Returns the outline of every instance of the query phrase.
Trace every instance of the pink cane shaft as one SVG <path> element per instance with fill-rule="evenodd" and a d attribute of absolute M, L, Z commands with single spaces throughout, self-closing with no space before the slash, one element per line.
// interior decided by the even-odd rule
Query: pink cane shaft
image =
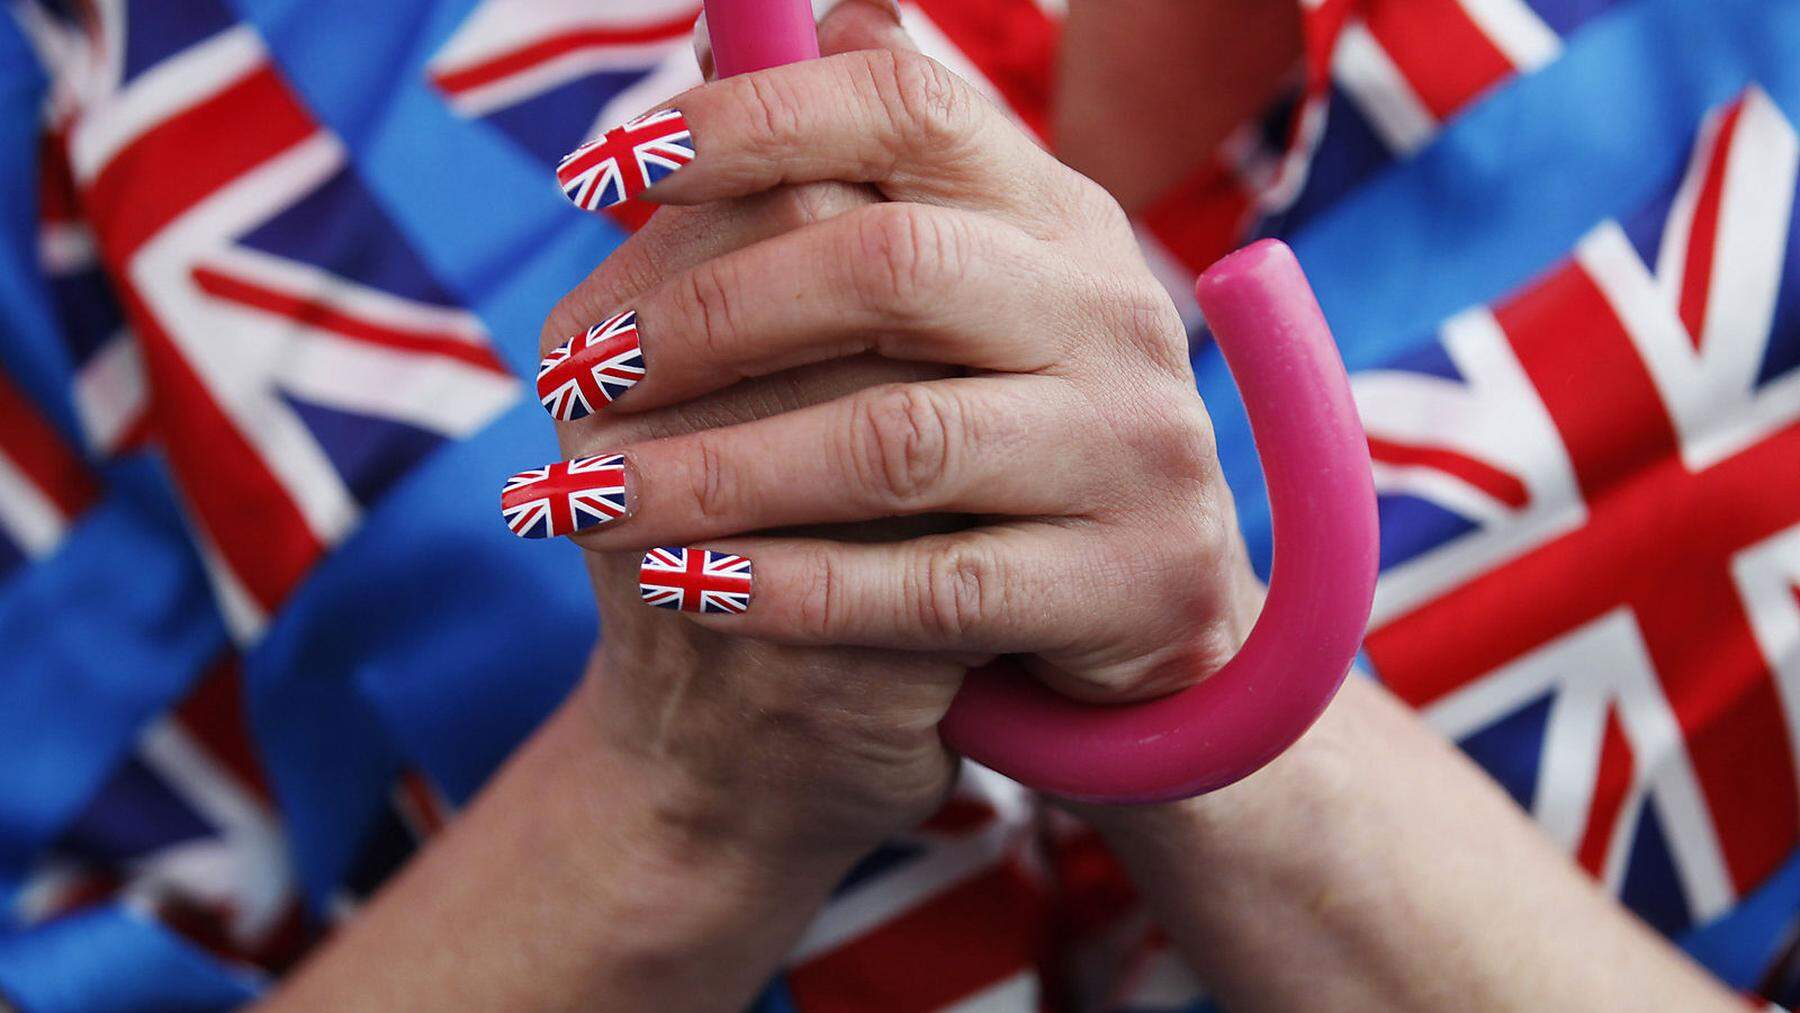
<path fill-rule="evenodd" d="M 1153 701 L 1114 706 L 1083 705 L 1054 693 L 1005 661 L 971 674 L 941 724 L 950 747 L 1035 789 L 1069 798 L 1108 803 L 1144 803 L 1182 798 L 1223 787 L 1257 770 L 1298 739 L 1326 707 L 1349 671 L 1370 613 L 1377 569 L 1377 525 L 1369 457 L 1344 369 L 1319 307 L 1290 249 L 1273 240 L 1260 242 L 1222 260 L 1199 279 L 1196 293 L 1246 405 L 1269 491 L 1275 548 L 1269 589 L 1262 613 L 1242 649 L 1227 665 L 1187 690 Z M 706 0 L 716 67 L 723 76 L 811 58 L 819 54 L 806 0 Z"/>
<path fill-rule="evenodd" d="M 705 11 L 716 73 L 721 78 L 815 58 L 820 55 L 811 7 L 807 0 L 705 0 Z"/>

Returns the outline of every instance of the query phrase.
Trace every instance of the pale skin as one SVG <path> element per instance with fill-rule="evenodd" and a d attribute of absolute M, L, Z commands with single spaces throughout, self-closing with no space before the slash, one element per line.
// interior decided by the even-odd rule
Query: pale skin
<path fill-rule="evenodd" d="M 934 730 L 966 667 L 1001 652 L 1031 655 L 1034 671 L 1064 693 L 1114 700 L 1155 694 L 1218 667 L 1242 641 L 1259 603 L 1187 364 L 1182 325 L 1138 258 L 1124 214 L 1105 190 L 1048 157 L 954 76 L 916 54 L 880 6 L 852 0 L 821 25 L 829 60 L 706 85 L 679 98 L 700 156 L 647 194 L 666 209 L 559 306 L 544 330 L 547 347 L 621 307 L 639 311 L 648 376 L 612 409 L 560 428 L 567 454 L 627 453 L 635 502 L 628 520 L 582 535 L 607 635 L 578 691 L 512 759 L 462 817 L 270 1001 L 299 1008 L 499 1008 L 738 1009 L 756 993 L 839 878 L 862 853 L 927 816 L 948 792 L 956 765 Z M 1318 725 L 1273 765 L 1230 789 L 1180 804 L 1080 811 L 1111 841 L 1181 952 L 1231 1009 L 1737 1009 L 1737 1000 L 1593 887 L 1482 774 L 1373 684 L 1354 678 Z M 702 619 L 646 609 L 636 601 L 634 565 L 642 547 L 685 543 L 742 553 L 756 561 L 756 595 L 747 614 Z M 1252 52 L 1244 60 L 1284 70 L 1276 55 Z M 1222 17 L 1245 18 L 1243 3 L 1218 3 Z"/>

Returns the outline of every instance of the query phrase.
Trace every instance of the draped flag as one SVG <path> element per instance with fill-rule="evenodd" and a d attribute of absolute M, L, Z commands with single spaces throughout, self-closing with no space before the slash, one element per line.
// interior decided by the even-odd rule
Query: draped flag
<path fill-rule="evenodd" d="M 562 155 L 701 81 L 689 43 L 700 0 L 4 0 L 0 14 L 0 782 L 0 1000 L 26 1009 L 229 1008 L 251 1000 L 394 874 L 562 698 L 584 668 L 597 631 L 579 551 L 512 538 L 621 516 L 625 473 L 613 456 L 518 475 L 501 524 L 492 499 L 505 474 L 557 453 L 534 393 L 561 420 L 593 413 L 644 375 L 633 318 L 616 317 L 541 360 L 543 315 L 650 213 L 638 200 L 589 216 L 567 206 L 554 172 Z M 1302 0 L 1306 71 L 1289 96 L 1138 217 L 1147 256 L 1195 327 L 1194 364 L 1253 552 L 1267 562 L 1268 525 L 1248 429 L 1186 290 L 1208 261 L 1258 232 L 1292 240 L 1339 335 L 1369 434 L 1381 505 L 1384 569 L 1366 652 L 1374 674 L 1483 765 L 1583 869 L 1734 986 L 1794 1000 L 1800 870 L 1800 231 L 1795 225 L 1800 9 L 1756 0 Z M 828 900 L 757 1002 L 762 1010 L 1199 1010 L 1205 1000 L 1092 829 L 1040 809 L 1018 785 L 971 766 L 942 812 L 868 856 Z M 1046 144 L 1052 142 L 1060 0 L 902 0 L 913 37 Z M 654 556 L 651 598 L 726 613 L 748 603 L 735 556 Z M 575 182 L 595 205 L 655 179 L 635 150 Z"/>
<path fill-rule="evenodd" d="M 1795 127 L 1760 87 L 1707 117 L 1687 173 L 1641 214 L 1597 227 L 1568 261 L 1496 305 L 1459 315 L 1421 352 L 1355 378 L 1382 495 L 1387 565 L 1367 650 L 1386 681 L 1480 758 L 1573 856 L 1665 932 L 1713 919 L 1777 868 L 1800 842 L 1800 791 L 1795 771 L 1800 632 L 1800 422 L 1800 227 L 1792 215 L 1800 153 Z"/>

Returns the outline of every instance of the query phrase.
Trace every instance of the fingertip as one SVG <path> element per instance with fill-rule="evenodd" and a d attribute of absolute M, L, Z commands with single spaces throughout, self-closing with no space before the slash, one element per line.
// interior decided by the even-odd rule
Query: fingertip
<path fill-rule="evenodd" d="M 902 25 L 902 15 L 897 0 L 814 0 L 815 13 L 819 20 L 818 30 L 821 54 L 825 56 L 870 49 L 915 50 L 919 48 Z"/>
<path fill-rule="evenodd" d="M 638 578 L 640 598 L 646 606 L 696 615 L 734 615 L 744 613 L 752 604 L 753 564 L 749 557 L 699 548 L 683 547 L 657 547 L 646 551 L 641 558 Z"/>

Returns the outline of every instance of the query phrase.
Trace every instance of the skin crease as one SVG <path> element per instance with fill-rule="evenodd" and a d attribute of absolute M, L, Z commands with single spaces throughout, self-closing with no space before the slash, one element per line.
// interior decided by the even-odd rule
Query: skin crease
<path fill-rule="evenodd" d="M 452 826 L 273 996 L 270 1005 L 309 1008 L 572 1008 L 698 1010 L 741 1009 L 772 971 L 845 870 L 876 841 L 925 817 L 948 790 L 952 763 L 934 729 L 963 669 L 988 652 L 951 637 L 922 654 L 867 647 L 777 645 L 734 635 L 783 615 L 781 599 L 753 603 L 751 614 L 709 622 L 644 608 L 636 601 L 634 540 L 672 519 L 644 514 L 584 540 L 606 633 L 587 678 Z M 1586 882 L 1479 772 L 1372 684 L 1354 679 L 1315 730 L 1266 770 L 1216 795 L 1163 807 L 1083 810 L 1120 853 L 1180 951 L 1233 1009 L 1497 1009 L 1734 1008 L 1730 997 Z M 557 308 L 544 328 L 547 346 L 736 248 L 864 213 L 869 189 L 829 182 L 722 201 L 704 191 L 711 119 L 696 126 L 700 160 L 656 188 L 664 209 Z M 767 376 L 657 407 L 657 319 L 643 311 L 648 378 L 611 412 L 559 430 L 570 455 L 721 431 L 739 422 L 789 415 L 880 383 L 944 377 L 959 371 L 862 355 Z M 1211 454 L 1203 417 L 1168 408 L 1186 358 L 1147 324 L 1144 344 L 1121 356 L 1134 366 L 1089 397 L 1082 419 L 1148 475 Z M 1193 567 L 1207 617 L 1199 649 L 1227 657 L 1257 607 L 1227 498 L 1205 499 L 1218 478 L 1199 469 L 1186 493 L 1212 567 Z M 905 46 L 879 7 L 851 0 L 821 26 L 826 52 Z M 861 543 L 963 528 L 967 522 L 931 514 L 830 530 Z M 1191 617 L 1148 601 L 1107 620 L 1194 640 Z M 1111 248 L 1090 237 L 1100 264 L 1135 264 L 1128 231 Z M 1060 534 L 1104 538 L 1110 515 L 1055 527 Z M 1117 515 L 1165 532 L 1169 520 L 1125 502 Z M 942 178 L 945 198 L 978 195 L 980 181 Z M 1114 659 L 1073 653 L 1066 660 L 1106 675 Z M 1130 692 L 1101 678 L 1071 688 Z M 1063 176 L 1029 193 L 1053 201 Z M 1093 23 L 1077 4 L 1070 26 Z M 1155 676 L 1139 658 L 1132 678 Z"/>

